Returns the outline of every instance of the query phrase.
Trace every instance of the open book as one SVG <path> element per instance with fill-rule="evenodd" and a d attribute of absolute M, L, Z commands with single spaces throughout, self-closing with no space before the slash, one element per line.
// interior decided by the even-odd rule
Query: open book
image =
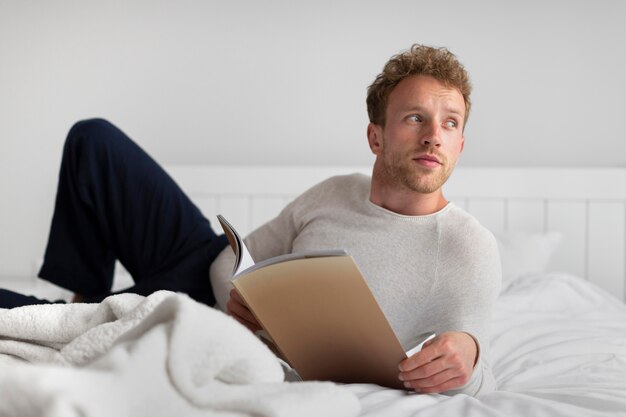
<path fill-rule="evenodd" d="M 272 340 L 280 355 L 304 380 L 326 380 L 348 383 L 373 383 L 394 388 L 404 388 L 398 377 L 398 364 L 407 356 L 386 318 L 376 301 L 352 257 L 343 251 L 325 251 L 302 254 L 293 253 L 255 263 L 242 238 L 222 216 L 217 216 L 232 247 L 236 258 L 233 270 L 233 285 L 241 295 L 260 324 Z"/>

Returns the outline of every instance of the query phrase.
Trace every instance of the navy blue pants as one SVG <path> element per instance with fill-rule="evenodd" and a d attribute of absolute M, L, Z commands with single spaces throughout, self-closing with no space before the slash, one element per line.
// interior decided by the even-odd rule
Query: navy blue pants
<path fill-rule="evenodd" d="M 209 265 L 227 244 L 225 237 L 216 235 L 208 221 L 174 181 L 152 158 L 115 126 L 105 120 L 95 119 L 78 122 L 70 131 L 64 147 L 55 206 L 48 243 L 39 277 L 83 296 L 85 302 L 98 302 L 111 294 L 115 260 L 119 260 L 133 277 L 135 285 L 123 291 L 146 295 L 161 289 L 188 293 L 192 298 L 209 305 L 214 305 L 215 301 L 209 278 Z M 50 302 L 0 289 L 0 307 L 8 308 L 21 305 Z"/>

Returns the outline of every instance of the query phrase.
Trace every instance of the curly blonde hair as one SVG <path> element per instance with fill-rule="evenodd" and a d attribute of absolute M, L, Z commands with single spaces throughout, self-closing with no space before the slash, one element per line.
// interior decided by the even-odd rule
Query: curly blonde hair
<path fill-rule="evenodd" d="M 369 119 L 371 123 L 384 126 L 386 119 L 385 115 L 389 96 L 394 88 L 404 79 L 413 75 L 426 75 L 434 77 L 448 87 L 457 89 L 463 96 L 465 104 L 465 124 L 469 116 L 471 105 L 470 95 L 472 90 L 472 86 L 467 72 L 464 67 L 457 59 L 455 55 L 445 48 L 438 48 L 415 44 L 410 49 L 393 56 L 385 65 L 382 72 L 378 75 L 373 83 L 368 87 L 366 100 Z"/>

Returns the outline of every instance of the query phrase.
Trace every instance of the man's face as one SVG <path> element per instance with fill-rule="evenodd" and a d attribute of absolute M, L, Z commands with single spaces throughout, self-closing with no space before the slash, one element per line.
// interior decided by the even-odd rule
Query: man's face
<path fill-rule="evenodd" d="M 418 75 L 409 77 L 401 81 L 392 91 L 388 99 L 386 114 L 386 122 L 384 127 L 372 124 L 368 125 L 368 140 L 373 153 L 377 156 L 374 174 L 380 182 L 386 185 L 420 193 L 431 193 L 440 189 L 452 172 L 464 145 L 463 126 L 466 106 L 459 90 L 448 88 L 434 77 Z"/>

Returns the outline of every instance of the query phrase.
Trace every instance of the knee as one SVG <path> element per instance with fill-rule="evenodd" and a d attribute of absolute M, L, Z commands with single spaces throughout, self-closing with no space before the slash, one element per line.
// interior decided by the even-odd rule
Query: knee
<path fill-rule="evenodd" d="M 66 150 L 74 149 L 78 148 L 83 150 L 87 147 L 91 147 L 100 148 L 104 146 L 110 146 L 111 142 L 114 138 L 118 137 L 120 132 L 118 128 L 111 123 L 104 119 L 98 118 L 80 120 L 73 125 L 68 134 L 66 140 Z"/>
<path fill-rule="evenodd" d="M 68 133 L 68 137 L 85 136 L 94 136 L 94 134 L 99 134 L 100 132 L 112 129 L 116 129 L 113 124 L 104 119 L 98 118 L 92 118 L 79 121 L 74 124 Z"/>

